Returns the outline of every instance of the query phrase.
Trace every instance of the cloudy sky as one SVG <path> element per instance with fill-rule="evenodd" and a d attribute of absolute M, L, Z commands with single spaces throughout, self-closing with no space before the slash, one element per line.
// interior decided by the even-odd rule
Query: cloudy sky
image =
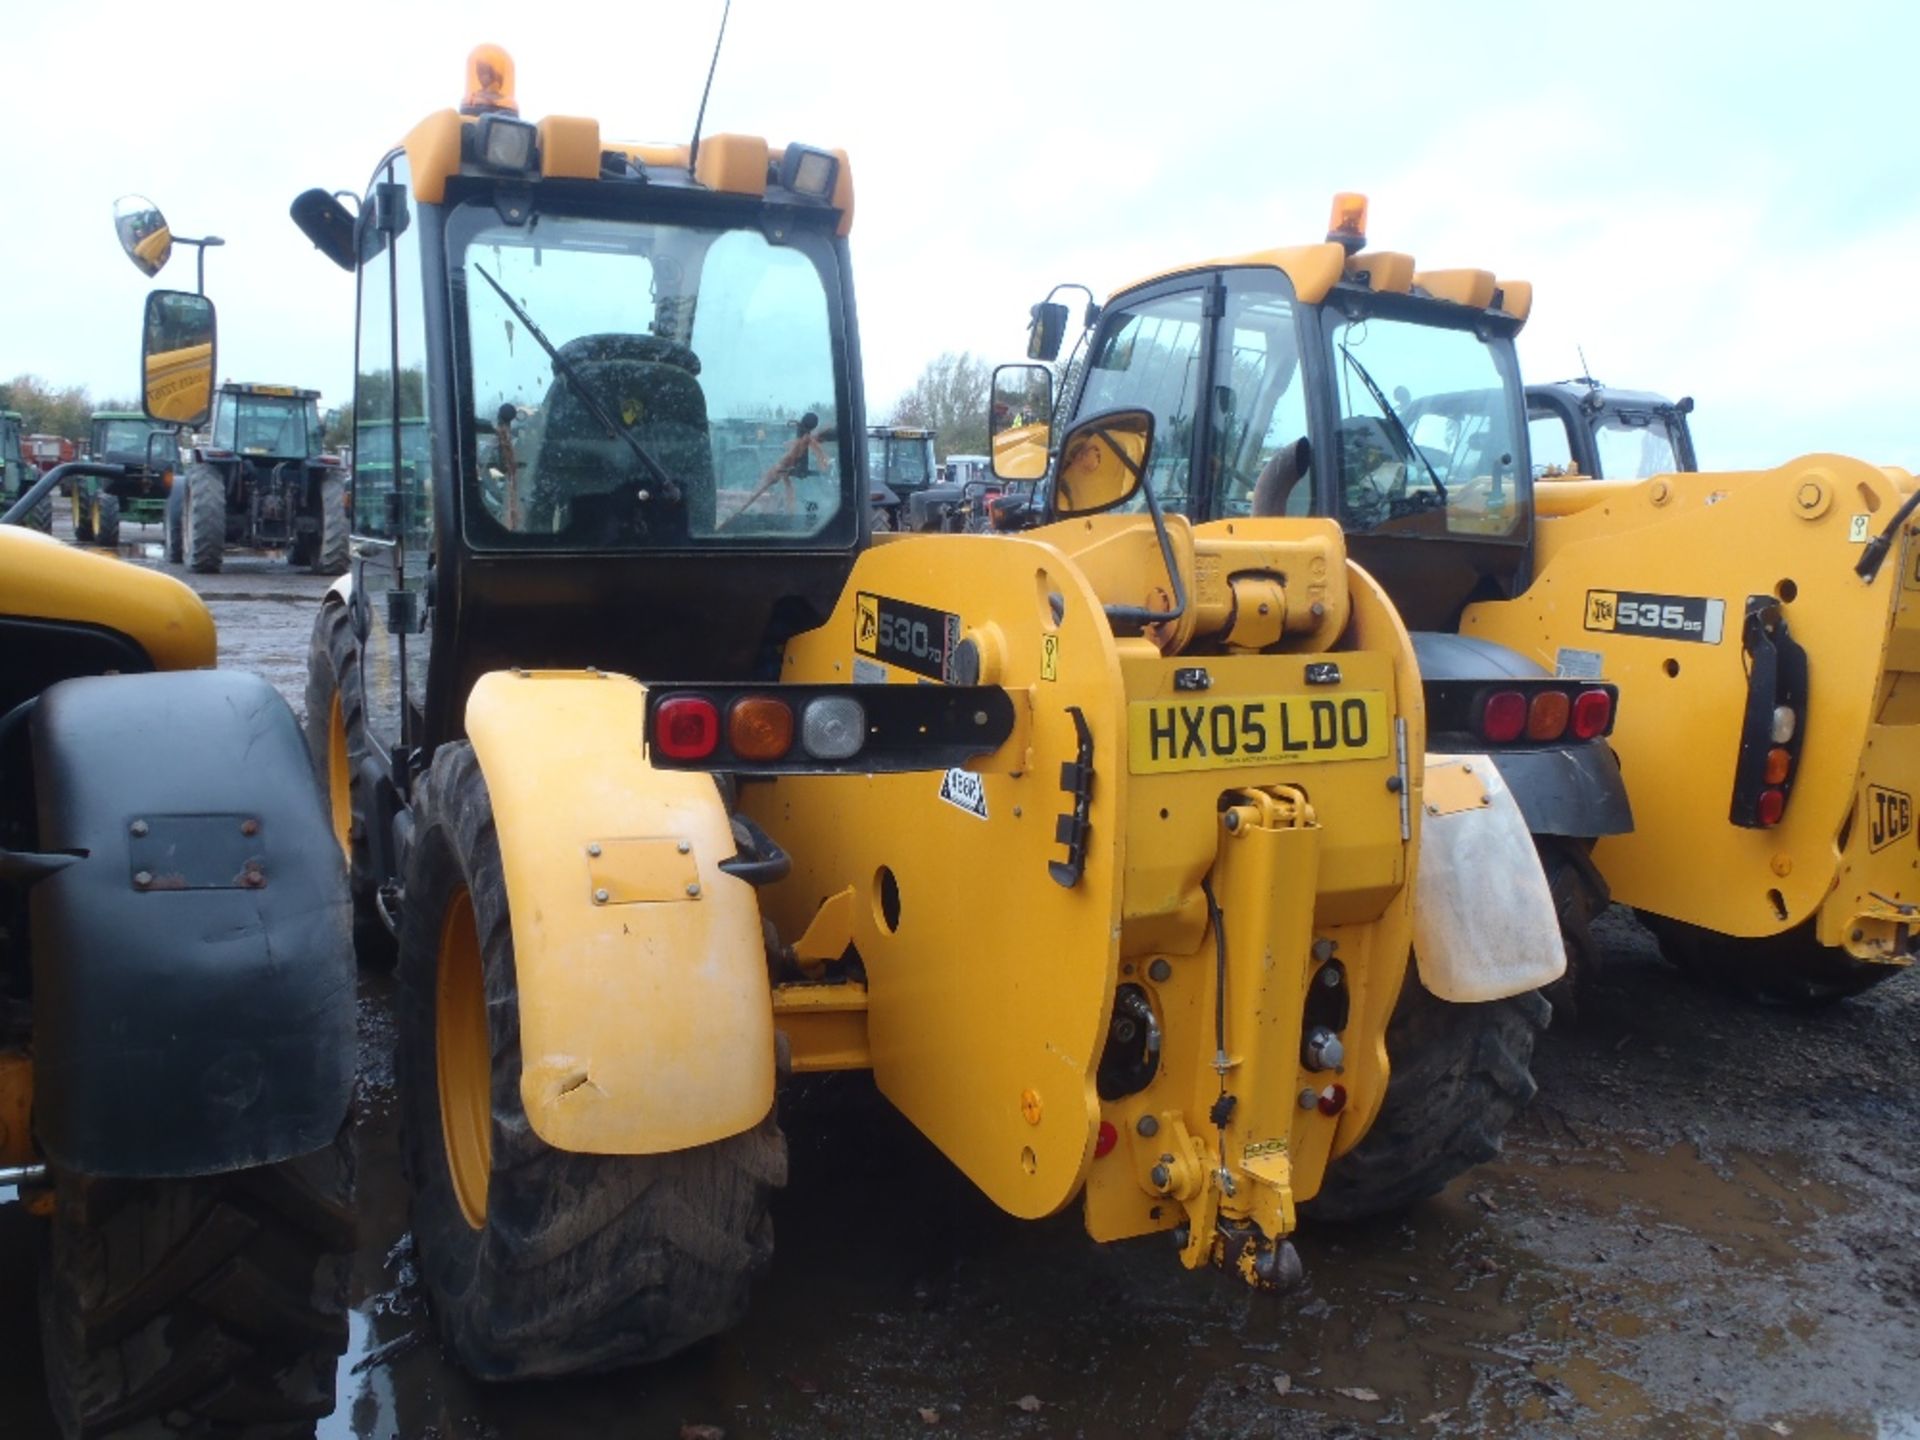
<path fill-rule="evenodd" d="M 1537 303 L 1520 352 L 1530 378 L 1577 374 L 1581 346 L 1595 374 L 1616 384 L 1693 394 L 1702 460 L 1713 468 L 1756 467 L 1822 448 L 1920 469 L 1920 212 L 1919 5 L 1894 2 L 1662 4 L 1288 3 L 1284 0 L 980 0 L 968 3 L 736 0 L 707 126 L 849 149 L 859 197 L 853 246 L 871 410 L 879 418 L 932 354 L 948 349 L 1017 358 L 1028 305 L 1060 278 L 1107 289 L 1180 260 L 1319 238 L 1335 189 L 1371 195 L 1373 241 L 1435 266 L 1474 265 L 1535 281 Z M 225 236 L 208 260 L 226 377 L 306 383 L 343 402 L 351 373 L 352 281 L 310 249 L 285 216 L 291 196 L 311 184 L 360 190 L 378 155 L 425 112 L 458 103 L 465 52 L 488 39 L 516 56 L 523 115 L 595 114 L 609 139 L 683 139 L 691 126 L 721 5 L 334 0 L 322 9 L 207 3 L 182 11 L 71 0 L 10 14 L 0 114 L 9 143 L 9 220 L 0 233 L 0 369 L 121 395 L 133 391 L 143 279 L 121 255 L 109 225 L 112 198 L 136 190 L 157 199 L 180 233 Z M 179 250 L 163 280 L 191 287 L 191 252 Z"/>

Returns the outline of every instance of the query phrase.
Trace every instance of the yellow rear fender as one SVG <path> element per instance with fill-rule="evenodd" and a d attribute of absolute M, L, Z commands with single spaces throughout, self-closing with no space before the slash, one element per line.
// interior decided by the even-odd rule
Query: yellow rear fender
<path fill-rule="evenodd" d="M 762 1121 L 773 1103 L 775 1058 L 771 1000 L 758 905 L 751 885 L 719 869 L 737 850 L 727 812 L 712 775 L 654 770 L 643 752 L 645 689 L 632 679 L 593 672 L 494 672 L 481 678 L 468 701 L 466 725 L 491 796 L 510 910 L 520 1015 L 523 1105 L 537 1135 L 559 1149 L 609 1154 L 651 1154 L 691 1148 L 739 1133 Z"/>
<path fill-rule="evenodd" d="M 1553 898 L 1524 815 L 1487 755 L 1427 755 L 1422 840 L 1417 869 L 1414 914 L 1414 951 L 1422 985 L 1437 998 L 1457 1003 L 1480 1003 L 1509 997 L 1550 984 L 1565 974 L 1566 960 Z"/>

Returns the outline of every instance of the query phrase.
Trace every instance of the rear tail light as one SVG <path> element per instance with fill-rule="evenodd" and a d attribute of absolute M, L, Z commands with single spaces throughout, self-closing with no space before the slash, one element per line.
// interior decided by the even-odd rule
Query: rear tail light
<path fill-rule="evenodd" d="M 1549 741 L 1558 739 L 1565 733 L 1570 715 L 1571 703 L 1566 693 L 1556 690 L 1542 690 L 1534 695 L 1529 706 L 1526 733 L 1530 741 Z"/>
<path fill-rule="evenodd" d="M 1606 733 L 1613 720 L 1613 697 L 1610 691 L 1602 689 L 1588 689 L 1582 691 L 1573 703 L 1571 727 L 1575 738 L 1584 740 L 1594 738 Z"/>
<path fill-rule="evenodd" d="M 1095 1149 L 1095 1158 L 1103 1158 L 1116 1147 L 1118 1138 L 1117 1128 L 1110 1122 L 1102 1121 L 1098 1128 Z"/>
<path fill-rule="evenodd" d="M 870 774 L 939 771 L 965 766 L 1001 748 L 1015 731 L 1016 709 L 1010 694 L 999 686 L 775 683 L 724 683 L 648 685 L 645 730 L 653 763 L 663 768 L 762 774 Z"/>
<path fill-rule="evenodd" d="M 1781 823 L 1788 802 L 1804 734 L 1809 669 L 1805 649 L 1793 638 L 1785 611 L 1773 595 L 1748 596 L 1741 634 L 1747 681 L 1729 814 L 1730 823 L 1745 828 L 1771 828 Z"/>
<path fill-rule="evenodd" d="M 1497 691 L 1487 697 L 1481 717 L 1481 731 L 1486 740 L 1496 743 L 1509 743 L 1519 738 L 1527 723 L 1529 706 L 1526 698 L 1520 691 Z"/>
<path fill-rule="evenodd" d="M 711 701 L 701 696 L 677 696 L 663 701 L 656 711 L 653 732 L 654 743 L 665 756 L 677 760 L 700 760 L 712 755 L 717 747 L 719 735 L 719 713 Z"/>

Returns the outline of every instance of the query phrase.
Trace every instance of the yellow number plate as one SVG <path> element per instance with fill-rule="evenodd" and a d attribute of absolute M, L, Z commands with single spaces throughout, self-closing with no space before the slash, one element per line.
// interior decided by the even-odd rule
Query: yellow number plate
<path fill-rule="evenodd" d="M 1129 709 L 1129 757 L 1131 774 L 1161 773 L 1298 762 L 1321 763 L 1386 757 L 1390 749 L 1390 718 L 1384 692 L 1366 691 L 1326 695 L 1243 696 L 1136 702 Z"/>

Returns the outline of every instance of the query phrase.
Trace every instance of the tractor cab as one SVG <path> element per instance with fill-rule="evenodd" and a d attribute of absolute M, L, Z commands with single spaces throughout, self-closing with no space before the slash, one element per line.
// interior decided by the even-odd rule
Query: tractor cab
<path fill-rule="evenodd" d="M 228 383 L 220 385 L 215 397 L 209 449 L 219 452 L 241 455 L 256 461 L 305 460 L 318 457 L 322 450 L 317 391 L 281 385 Z"/>
<path fill-rule="evenodd" d="M 1587 377 L 1526 387 L 1529 442 L 1533 478 L 1640 479 L 1698 469 L 1688 421 L 1695 404 L 1690 395 L 1675 402 L 1655 393 L 1611 388 Z"/>

